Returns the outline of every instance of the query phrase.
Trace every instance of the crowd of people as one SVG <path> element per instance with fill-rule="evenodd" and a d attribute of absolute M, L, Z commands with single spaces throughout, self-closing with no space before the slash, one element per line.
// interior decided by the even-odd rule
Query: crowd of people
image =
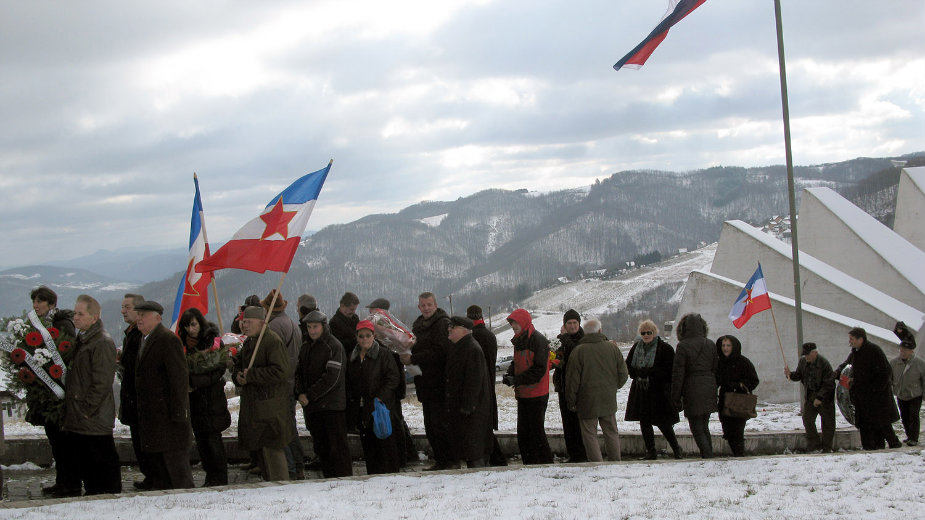
<path fill-rule="evenodd" d="M 76 336 L 64 390 L 64 416 L 52 419 L 41 409 L 28 409 L 27 420 L 44 427 L 55 459 L 56 481 L 42 492 L 55 497 L 121 492 L 121 471 L 112 433 L 116 414 L 112 383 L 118 371 L 121 378 L 119 421 L 128 426 L 142 479 L 133 483 L 138 490 L 193 488 L 189 451 L 194 439 L 209 487 L 228 484 L 228 464 L 221 433 L 232 424 L 224 386 L 228 372 L 240 398 L 238 445 L 251 454 L 251 468 L 269 482 L 305 478 L 306 458 L 296 426 L 299 407 L 313 444 L 314 464 L 324 477 L 344 477 L 354 473 L 347 435 L 359 434 L 367 474 L 393 473 L 418 456 L 402 412 L 406 367 L 415 369 L 414 384 L 433 461 L 426 471 L 508 465 L 495 434 L 498 424 L 496 385 L 497 337 L 486 327 L 480 306 L 472 305 L 460 316 L 447 315 L 430 291 L 420 294 L 410 350 L 392 349 L 373 322 L 358 317 L 359 297 L 345 292 L 330 319 L 308 293 L 297 298 L 298 323 L 286 314 L 288 302 L 274 290 L 263 299 L 248 296 L 231 329 L 247 337 L 240 350 L 228 360 L 212 355 L 222 332 L 197 309 L 188 309 L 180 317 L 175 334 L 162 323 L 163 307 L 136 294 L 125 294 L 121 312 L 126 325 L 119 360 L 113 339 L 102 327 L 99 302 L 87 295 L 78 296 L 73 311 L 57 309 L 57 295 L 45 286 L 31 292 L 34 312 L 49 325 Z M 753 394 L 760 381 L 738 338 L 727 334 L 711 342 L 707 322 L 698 314 L 683 315 L 676 327 L 677 345 L 673 347 L 651 319 L 640 321 L 637 338 L 626 356 L 603 332 L 601 321 L 567 310 L 554 352 L 526 309 L 515 309 L 508 317 L 515 355 L 501 382 L 512 388 L 517 404 L 517 443 L 523 465 L 554 462 L 544 425 L 551 381 L 558 395 L 568 462 L 621 460 L 616 392 L 631 380 L 624 419 L 639 422 L 647 460 L 658 458 L 653 426 L 659 429 L 675 459 L 684 456 L 673 427 L 684 413 L 701 458 L 714 456 L 708 424 L 711 415 L 717 412 L 732 456 L 746 455 L 744 429 L 749 416 L 731 403 L 743 394 Z M 900 446 L 891 424 L 901 418 L 909 445 L 917 445 L 925 375 L 925 361 L 915 356 L 915 337 L 900 321 L 895 330 L 901 341 L 900 356 L 890 362 L 860 327 L 849 331 L 850 356 L 836 369 L 808 342 L 795 371 L 785 367 L 785 376 L 804 385 L 803 419 L 809 451 L 833 451 L 836 383 L 848 385 L 864 450 Z M 390 301 L 379 297 L 366 308 L 388 312 Z M 821 417 L 821 438 L 814 424 Z M 603 453 L 597 429 L 603 433 Z"/>

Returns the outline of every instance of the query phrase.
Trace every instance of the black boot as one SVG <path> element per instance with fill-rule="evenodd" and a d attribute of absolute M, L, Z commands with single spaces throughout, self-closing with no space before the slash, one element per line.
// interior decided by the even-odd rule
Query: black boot
<path fill-rule="evenodd" d="M 655 449 L 650 449 L 646 451 L 646 455 L 644 456 L 642 460 L 656 460 L 657 458 L 657 453 Z"/>

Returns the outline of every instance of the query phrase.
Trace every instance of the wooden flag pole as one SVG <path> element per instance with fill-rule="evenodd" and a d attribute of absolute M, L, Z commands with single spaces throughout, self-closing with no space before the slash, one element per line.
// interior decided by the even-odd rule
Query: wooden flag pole
<path fill-rule="evenodd" d="M 222 315 L 217 292 L 217 285 L 216 287 L 214 272 L 213 274 L 211 282 L 213 293 L 213 298 L 215 303 L 215 307 L 220 333 L 223 334 L 224 332 Z"/>
<path fill-rule="evenodd" d="M 215 301 L 215 306 L 217 318 L 219 326 L 220 334 L 224 334 L 223 322 L 219 300 L 217 293 L 217 286 L 215 282 L 215 272 L 210 273 L 211 279 L 211 283 L 213 291 L 213 297 Z M 204 214 L 202 214 L 200 223 L 203 239 L 207 252 L 209 243 L 206 230 Z M 198 194 L 198 175 L 194 171 L 194 182 L 196 185 Z"/>
<path fill-rule="evenodd" d="M 786 360 L 782 344 L 782 342 L 780 337 L 775 315 L 774 316 L 773 306 L 769 307 L 771 312 L 772 318 L 780 349 L 782 355 L 782 359 L 786 368 L 789 370 L 789 366 Z"/>
<path fill-rule="evenodd" d="M 283 271 L 280 280 L 268 309 L 267 310 L 263 326 L 259 335 L 252 355 L 247 368 L 249 370 L 252 366 L 256 357 L 256 354 L 261 344 L 264 334 L 267 329 L 270 316 L 281 290 L 281 287 L 286 277 L 287 273 Z"/>

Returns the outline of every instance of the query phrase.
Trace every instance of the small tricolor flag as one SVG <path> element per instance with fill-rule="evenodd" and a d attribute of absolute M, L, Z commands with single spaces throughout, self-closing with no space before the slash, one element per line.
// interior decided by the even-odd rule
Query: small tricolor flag
<path fill-rule="evenodd" d="M 267 271 L 288 272 L 308 221 L 333 161 L 324 168 L 308 174 L 300 178 L 272 199 L 261 214 L 247 223 L 224 245 L 207 259 L 197 265 L 196 270 L 203 273 L 226 268 L 244 269 L 260 273 Z"/>
<path fill-rule="evenodd" d="M 771 308 L 771 304 L 762 270 L 759 262 L 758 268 L 749 280 L 735 302 L 729 314 L 729 317 L 735 327 L 740 328 L 754 315 L 760 312 Z"/>
<path fill-rule="evenodd" d="M 669 7 L 661 21 L 649 35 L 637 46 L 612 67 L 616 70 L 623 68 L 640 68 L 654 51 L 666 37 L 670 28 L 681 20 L 707 0 L 669 0 Z"/>
<path fill-rule="evenodd" d="M 209 256 L 209 247 L 204 224 L 203 211 L 199 188 L 198 179 L 194 173 L 195 192 L 192 211 L 190 232 L 188 264 L 184 275 L 179 284 L 173 310 L 172 323 L 171 327 L 176 333 L 176 326 L 183 312 L 194 307 L 200 310 L 204 315 L 208 313 L 208 286 L 212 279 L 212 273 L 201 273 L 196 270 L 197 265 Z"/>

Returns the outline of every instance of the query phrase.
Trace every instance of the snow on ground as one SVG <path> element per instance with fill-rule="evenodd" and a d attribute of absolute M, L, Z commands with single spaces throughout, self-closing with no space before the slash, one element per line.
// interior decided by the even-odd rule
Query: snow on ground
<path fill-rule="evenodd" d="M 493 518 L 572 519 L 600 518 L 723 519 L 916 518 L 925 510 L 925 491 L 920 480 L 925 468 L 925 450 L 888 452 L 789 457 L 780 456 L 749 459 L 723 459 L 542 467 L 457 474 L 405 474 L 353 479 L 303 482 L 252 489 L 228 489 L 154 496 L 137 496 L 106 500 L 75 501 L 63 504 L 0 511 L 3 518 L 58 518 L 81 519 L 118 518 L 171 520 L 193 518 L 282 519 L 374 519 Z"/>

